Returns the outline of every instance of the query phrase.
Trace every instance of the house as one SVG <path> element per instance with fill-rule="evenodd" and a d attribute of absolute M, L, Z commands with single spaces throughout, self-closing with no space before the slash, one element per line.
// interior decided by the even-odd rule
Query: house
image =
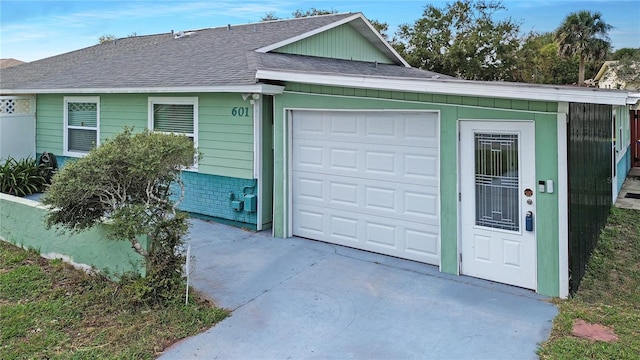
<path fill-rule="evenodd" d="M 22 95 L 34 99 L 35 153 L 53 152 L 61 163 L 77 158 L 127 126 L 187 134 L 204 155 L 195 168 L 183 175 L 188 188 L 182 210 L 259 230 L 271 227 L 275 237 L 300 236 L 436 265 L 442 272 L 472 276 L 531 289 L 545 295 L 565 297 L 578 284 L 595 237 L 629 167 L 629 106 L 640 98 L 624 91 L 497 82 L 466 81 L 410 67 L 360 13 L 347 13 L 119 39 L 3 71 L 0 87 L 3 102 Z M 612 134 L 620 132 L 617 143 L 611 143 Z"/>
<path fill-rule="evenodd" d="M 613 89 L 624 89 L 632 91 L 640 90 L 640 81 L 636 81 L 628 82 L 620 78 L 619 74 L 618 74 L 620 63 L 619 61 L 605 61 L 604 63 L 598 72 L 594 77 L 593 82 L 598 88 Z M 640 71 L 639 65 L 636 63 L 631 63 L 629 67 Z"/>

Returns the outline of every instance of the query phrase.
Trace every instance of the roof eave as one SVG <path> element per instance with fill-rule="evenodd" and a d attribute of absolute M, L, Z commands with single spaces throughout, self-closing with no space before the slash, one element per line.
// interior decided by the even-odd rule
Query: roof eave
<path fill-rule="evenodd" d="M 356 88 L 379 89 L 393 91 L 402 91 L 424 93 L 433 93 L 464 96 L 493 97 L 512 99 L 559 102 L 576 102 L 615 105 L 627 105 L 630 97 L 628 93 L 617 91 L 576 89 L 547 86 L 538 86 L 530 84 L 524 84 L 492 82 L 481 82 L 461 80 L 429 79 L 414 79 L 349 75 L 321 74 L 306 74 L 301 78 L 300 73 L 275 70 L 257 70 L 256 78 L 262 80 L 272 80 L 294 82 L 300 82 L 300 79 L 304 79 L 304 83 L 319 85 L 351 87 Z"/>
<path fill-rule="evenodd" d="M 253 85 L 233 85 L 211 86 L 173 87 L 134 87 L 112 88 L 67 88 L 45 89 L 0 89 L 0 95 L 31 94 L 99 94 L 122 93 L 258 93 L 266 95 L 273 95 L 280 94 L 284 91 L 284 87 L 275 85 L 265 84 L 257 84 Z"/>

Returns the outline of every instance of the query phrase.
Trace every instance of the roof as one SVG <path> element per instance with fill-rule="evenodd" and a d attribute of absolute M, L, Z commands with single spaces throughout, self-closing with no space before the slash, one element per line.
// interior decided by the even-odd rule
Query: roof
<path fill-rule="evenodd" d="M 374 29 L 362 14 L 344 13 L 241 25 L 228 26 L 198 30 L 123 38 L 37 61 L 14 68 L 3 70 L 0 85 L 0 91 L 5 94 L 12 93 L 82 92 L 149 91 L 160 90 L 230 88 L 257 84 L 255 74 L 257 65 L 288 62 L 303 66 L 305 62 L 326 71 L 340 72 L 355 67 L 347 61 L 315 61 L 309 57 L 300 57 L 296 60 L 270 52 L 276 48 L 338 26 L 348 23 L 376 46 L 376 48 L 396 63 L 393 67 L 397 76 L 402 76 L 416 73 Z"/>

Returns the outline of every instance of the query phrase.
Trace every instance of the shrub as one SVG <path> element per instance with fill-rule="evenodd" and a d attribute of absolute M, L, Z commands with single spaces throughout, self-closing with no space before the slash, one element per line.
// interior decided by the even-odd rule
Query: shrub
<path fill-rule="evenodd" d="M 173 301 L 177 292 L 184 288 L 182 270 L 185 260 L 182 250 L 183 239 L 188 231 L 187 214 L 178 211 L 177 207 L 185 192 L 180 171 L 193 165 L 197 152 L 189 138 L 185 136 L 146 131 L 135 134 L 128 128 L 121 133 L 89 152 L 86 156 L 66 165 L 56 176 L 41 201 L 52 209 L 46 218 L 48 227 L 58 226 L 75 231 L 83 231 L 109 219 L 111 223 L 109 236 L 114 239 L 127 239 L 135 251 L 145 258 L 146 266 L 146 275 L 137 291 L 140 299 L 149 302 L 165 303 Z M 147 235 L 148 244 L 139 242 L 138 235 Z M 172 189 L 179 190 L 176 201 Z"/>
<path fill-rule="evenodd" d="M 50 168 L 40 164 L 35 159 L 30 157 L 18 160 L 14 158 L 10 157 L 4 163 L 0 165 L 0 192 L 17 196 L 24 196 L 43 191 L 46 184 L 46 180 L 45 175 Z"/>

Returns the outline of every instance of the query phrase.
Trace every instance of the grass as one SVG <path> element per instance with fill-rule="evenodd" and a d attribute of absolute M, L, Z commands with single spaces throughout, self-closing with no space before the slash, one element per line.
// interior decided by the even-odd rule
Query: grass
<path fill-rule="evenodd" d="M 613 208 L 606 227 L 601 234 L 599 242 L 589 262 L 586 274 L 577 293 L 572 298 L 558 302 L 559 313 L 554 322 L 550 339 L 542 345 L 538 353 L 542 359 L 640 359 L 640 211 Z M 618 341 L 609 343 L 601 342 L 593 342 L 577 338 L 571 335 L 573 323 L 577 319 L 582 319 L 588 322 L 601 324 L 612 328 L 618 337 Z"/>
<path fill-rule="evenodd" d="M 122 359 L 152 359 L 177 340 L 203 331 L 226 317 L 229 312 L 220 309 L 196 294 L 190 294 L 190 302 L 187 306 L 183 302 L 162 307 L 145 305 L 131 301 L 131 289 L 110 281 L 103 276 L 89 275 L 59 260 L 45 260 L 33 251 L 26 251 L 0 240 L 0 359 Z"/>

